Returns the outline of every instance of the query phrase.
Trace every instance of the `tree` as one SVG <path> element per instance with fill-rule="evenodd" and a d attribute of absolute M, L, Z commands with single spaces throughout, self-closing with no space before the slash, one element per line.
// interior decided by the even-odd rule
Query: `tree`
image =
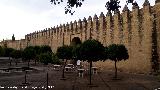
<path fill-rule="evenodd" d="M 65 14 L 71 13 L 69 14 L 73 15 L 75 11 L 72 11 L 72 8 L 75 7 L 77 8 L 82 6 L 82 5 L 85 0 L 67 0 L 67 6 L 65 8 Z M 105 6 L 106 7 L 108 11 L 115 11 L 119 9 L 121 7 L 119 5 L 120 1 L 118 0 L 111 0 L 107 2 Z M 60 4 L 65 0 L 50 0 L 50 2 L 54 4 L 55 5 Z M 133 0 L 127 0 L 126 3 L 128 4 L 129 3 L 133 3 Z"/>
<path fill-rule="evenodd" d="M 67 2 L 67 4 L 65 8 L 65 14 L 71 13 L 69 14 L 73 15 L 75 11 L 72 11 L 72 8 L 77 7 L 75 8 L 81 7 L 83 3 L 85 0 L 66 0 Z M 114 11 L 120 10 L 118 9 L 122 6 L 119 6 L 120 1 L 118 0 L 111 0 L 105 3 L 107 4 L 105 5 L 106 9 L 110 12 L 111 11 L 116 12 Z M 65 1 L 63 0 L 50 0 L 51 4 L 58 5 L 56 4 L 60 4 Z M 135 0 L 126 0 L 126 4 L 128 5 L 128 3 L 133 3 L 131 4 L 137 6 L 139 5 L 135 2 L 133 1 Z"/>
<path fill-rule="evenodd" d="M 98 41 L 97 40 L 93 40 L 89 39 L 91 40 L 87 40 L 83 42 L 81 46 L 79 51 L 80 53 L 81 59 L 83 60 L 87 60 L 90 64 L 90 83 L 89 83 L 91 86 L 91 76 L 92 62 L 99 61 L 97 60 L 102 60 L 104 57 L 105 50 L 103 45 Z"/>
<path fill-rule="evenodd" d="M 57 55 L 53 53 L 52 55 L 52 59 L 51 63 L 54 64 L 61 64 L 61 63 Z"/>
<path fill-rule="evenodd" d="M 35 62 L 35 66 L 36 64 L 37 59 L 40 59 L 38 58 L 41 52 L 41 47 L 39 46 L 34 46 L 34 48 L 36 56 L 34 58 Z"/>
<path fill-rule="evenodd" d="M 116 63 L 119 61 L 123 60 L 127 60 L 129 58 L 128 51 L 124 45 L 120 44 L 112 44 L 108 46 L 108 58 L 111 60 L 115 62 L 115 77 L 113 78 L 117 78 L 117 67 Z"/>
<path fill-rule="evenodd" d="M 44 45 L 40 47 L 40 53 L 49 53 L 47 52 L 52 53 L 52 51 L 51 47 L 47 45 Z"/>
<path fill-rule="evenodd" d="M 72 50 L 73 56 L 73 63 L 75 64 L 78 59 L 80 58 L 79 53 L 80 46 L 82 43 L 79 37 L 75 37 L 72 39 L 72 43 L 71 41 L 70 46 L 74 47 L 73 48 Z"/>
<path fill-rule="evenodd" d="M 81 7 L 82 3 L 84 0 L 67 0 L 67 6 L 65 8 L 65 14 L 70 13 L 72 16 L 75 11 L 72 11 L 73 6 L 74 7 L 78 8 L 76 7 Z M 64 1 L 62 0 L 50 0 L 51 3 L 55 3 L 53 4 L 55 5 L 59 4 Z"/>
<path fill-rule="evenodd" d="M 11 53 L 11 52 L 15 49 L 11 48 L 4 47 L 4 55 L 5 57 L 9 57 Z"/>
<path fill-rule="evenodd" d="M 109 12 L 113 11 L 112 12 L 118 11 L 121 6 L 119 6 L 120 1 L 118 0 L 111 0 L 107 2 L 105 6 Z"/>
<path fill-rule="evenodd" d="M 48 63 L 50 63 L 52 59 L 52 54 L 50 53 L 42 53 L 39 55 L 40 63 L 41 61 L 44 65 L 48 65 Z"/>
<path fill-rule="evenodd" d="M 17 60 L 22 57 L 22 51 L 20 50 L 13 50 L 11 54 L 11 57 L 15 59 L 15 60 L 17 66 Z"/>
<path fill-rule="evenodd" d="M 72 52 L 73 54 L 73 58 L 75 61 L 80 60 L 81 60 L 80 51 L 81 44 L 77 44 L 79 45 L 73 46 Z"/>
<path fill-rule="evenodd" d="M 102 60 L 104 61 L 108 59 L 108 47 L 106 45 L 105 50 L 104 56 Z"/>
<path fill-rule="evenodd" d="M 36 54 L 33 46 L 28 46 L 30 47 L 26 47 L 23 52 L 22 55 L 23 60 L 27 60 L 28 62 L 28 66 L 29 68 L 29 64 L 30 60 L 35 58 Z"/>
<path fill-rule="evenodd" d="M 63 59 L 63 62 L 65 58 L 65 62 L 63 66 L 62 78 L 66 78 L 64 76 L 64 70 L 67 60 L 72 59 L 72 47 L 70 46 L 65 45 L 61 47 L 58 47 L 56 55 L 57 55 L 59 59 Z"/>
<path fill-rule="evenodd" d="M 4 48 L 0 46 L 0 56 L 3 57 L 5 53 L 5 52 Z"/>
<path fill-rule="evenodd" d="M 11 54 L 14 50 L 15 49 L 11 48 L 4 47 L 4 55 L 5 57 L 9 57 L 10 65 L 11 66 L 12 59 L 10 59 L 11 55 Z"/>

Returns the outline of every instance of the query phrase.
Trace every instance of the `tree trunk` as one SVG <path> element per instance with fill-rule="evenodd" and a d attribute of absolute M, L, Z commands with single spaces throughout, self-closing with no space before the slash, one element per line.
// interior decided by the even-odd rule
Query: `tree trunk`
<path fill-rule="evenodd" d="M 62 77 L 63 78 L 65 78 L 64 73 L 65 68 L 67 60 L 66 60 L 63 66 Z M 64 62 L 64 59 L 63 60 Z"/>
<path fill-rule="evenodd" d="M 21 84 L 25 84 L 25 85 L 30 83 L 27 83 L 27 71 L 25 69 L 25 74 L 24 79 L 25 77 L 24 83 Z"/>
<path fill-rule="evenodd" d="M 90 81 L 89 85 L 91 85 L 91 81 L 92 73 L 92 61 L 90 61 L 90 75 L 89 79 Z"/>
<path fill-rule="evenodd" d="M 115 59 L 115 78 L 117 78 L 117 68 L 116 63 L 117 61 Z"/>
<path fill-rule="evenodd" d="M 47 90 L 48 90 L 48 70 L 47 72 Z"/>
<path fill-rule="evenodd" d="M 27 71 L 25 71 L 25 83 L 24 81 L 25 85 L 27 82 L 26 81 L 26 77 Z"/>
<path fill-rule="evenodd" d="M 15 59 L 16 67 L 17 65 L 17 59 Z"/>
<path fill-rule="evenodd" d="M 36 64 L 36 58 L 35 60 L 35 66 Z"/>
<path fill-rule="evenodd" d="M 28 66 L 29 68 L 29 64 L 30 60 L 28 60 Z"/>
<path fill-rule="evenodd" d="M 11 60 L 9 55 L 10 66 L 11 66 L 12 58 Z"/>

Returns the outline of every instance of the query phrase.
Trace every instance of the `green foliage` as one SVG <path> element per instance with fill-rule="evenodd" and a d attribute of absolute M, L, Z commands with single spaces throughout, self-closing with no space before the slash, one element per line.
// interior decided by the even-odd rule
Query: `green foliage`
<path fill-rule="evenodd" d="M 117 45 L 119 44 L 111 44 L 113 45 L 109 45 L 108 48 L 108 58 L 114 61 L 118 61 L 125 60 L 129 58 L 128 51 L 125 47 L 125 46 L 121 44 Z"/>
<path fill-rule="evenodd" d="M 121 44 L 119 44 L 118 51 L 119 49 L 119 53 L 117 59 L 118 60 L 127 60 L 129 57 L 127 48 L 123 45 Z"/>
<path fill-rule="evenodd" d="M 30 47 L 26 47 L 23 52 L 22 54 L 22 58 L 25 60 L 27 60 L 34 59 L 36 55 L 36 53 L 33 46 L 28 46 Z"/>
<path fill-rule="evenodd" d="M 51 47 L 47 45 L 44 45 L 40 47 L 40 53 L 52 53 Z"/>
<path fill-rule="evenodd" d="M 105 6 L 109 12 L 111 11 L 116 12 L 114 11 L 119 11 L 119 8 L 122 6 L 119 6 L 120 1 L 118 0 L 111 0 L 107 2 Z"/>
<path fill-rule="evenodd" d="M 108 51 L 107 49 L 108 53 L 108 57 L 109 59 L 114 61 L 115 63 L 115 78 L 117 78 L 117 64 L 116 66 L 117 61 L 125 60 L 129 58 L 128 51 L 125 47 L 124 45 L 120 44 L 112 44 L 108 46 Z"/>
<path fill-rule="evenodd" d="M 67 6 L 65 8 L 65 14 L 70 13 L 72 16 L 74 12 L 72 11 L 72 7 L 77 7 L 75 8 L 80 7 L 81 7 L 82 3 L 84 0 L 67 0 Z M 64 1 L 62 0 L 50 0 L 51 3 L 55 3 L 53 4 L 55 5 L 59 4 Z"/>
<path fill-rule="evenodd" d="M 46 64 L 44 65 L 48 65 L 48 62 L 49 64 L 52 60 L 52 54 L 50 53 L 41 53 L 39 56 L 40 62 Z"/>
<path fill-rule="evenodd" d="M 14 49 L 13 48 L 1 47 L 0 45 L 0 56 L 7 57 L 9 57 L 11 54 L 13 50 L 14 52 Z"/>
<path fill-rule="evenodd" d="M 160 83 L 160 73 L 157 77 L 157 78 Z"/>
<path fill-rule="evenodd" d="M 81 59 L 91 61 L 95 61 L 102 60 L 104 58 L 105 52 L 105 48 L 104 47 L 99 41 L 95 40 L 88 40 L 83 43 L 82 44 L 80 48 L 80 53 Z"/>
<path fill-rule="evenodd" d="M 105 49 L 104 58 L 103 56 L 103 60 L 104 62 L 107 58 L 108 60 L 108 47 L 106 45 Z"/>
<path fill-rule="evenodd" d="M 80 59 L 81 59 L 80 52 L 81 44 L 77 44 L 79 45 L 74 46 L 72 50 L 73 56 L 73 58 L 77 60 Z"/>
<path fill-rule="evenodd" d="M 0 56 L 3 57 L 5 53 L 5 52 L 4 48 L 0 46 Z"/>
<path fill-rule="evenodd" d="M 92 74 L 91 70 L 92 66 L 92 61 L 94 61 L 103 60 L 105 55 L 105 49 L 103 45 L 98 41 L 96 40 L 90 40 L 92 39 L 84 41 L 81 45 L 80 48 L 77 49 L 79 49 L 79 52 L 77 52 L 78 50 L 76 51 L 79 55 L 78 56 L 82 57 L 79 59 L 84 60 L 88 60 L 89 63 L 90 61 L 90 80 L 89 78 L 90 82 L 91 85 L 91 74 L 92 76 L 91 72 Z"/>
<path fill-rule="evenodd" d="M 66 4 L 65 10 L 65 14 L 71 13 L 69 14 L 73 15 L 75 11 L 72 11 L 73 6 L 74 7 L 78 8 L 76 7 L 81 7 L 82 5 L 85 0 L 66 0 L 67 6 Z M 118 0 L 110 0 L 108 1 L 107 1 L 105 6 L 108 11 L 114 11 L 112 12 L 118 11 L 121 6 L 119 5 L 120 1 Z M 60 4 L 65 1 L 63 0 L 51 0 L 49 1 L 55 5 Z M 127 3 L 132 3 L 132 5 L 139 5 L 135 3 L 132 2 L 135 0 L 126 0 L 127 5 L 129 4 Z"/>
<path fill-rule="evenodd" d="M 70 46 L 65 45 L 61 47 L 58 47 L 57 51 L 56 55 L 57 53 L 58 58 L 63 59 L 71 59 L 72 57 L 72 49 L 74 49 Z"/>
<path fill-rule="evenodd" d="M 33 47 L 35 51 L 35 53 L 39 55 L 41 52 L 41 47 L 39 46 L 35 46 Z"/>
<path fill-rule="evenodd" d="M 13 50 L 14 52 L 14 49 L 12 48 L 6 48 L 5 46 L 4 51 L 4 57 L 9 57 L 11 54 Z"/>
<path fill-rule="evenodd" d="M 52 55 L 52 59 L 51 63 L 54 64 L 61 64 L 61 62 L 56 54 L 53 53 Z"/>
<path fill-rule="evenodd" d="M 40 61 L 42 63 L 46 65 L 49 63 L 56 64 L 61 64 L 61 63 L 59 59 L 56 54 L 52 53 L 41 53 L 40 55 L 36 55 L 36 59 Z"/>
<path fill-rule="evenodd" d="M 13 50 L 11 53 L 11 57 L 17 59 L 22 57 L 22 51 L 20 50 Z"/>
<path fill-rule="evenodd" d="M 36 54 L 35 59 L 36 61 L 40 62 L 40 58 L 39 60 L 40 54 Z"/>
<path fill-rule="evenodd" d="M 40 58 L 42 56 L 39 56 L 45 53 L 52 53 L 51 47 L 46 45 L 42 45 L 44 46 L 30 46 L 25 48 L 22 54 L 23 58 L 23 60 L 35 60 L 35 64 L 37 60 L 45 63 L 46 62 L 42 60 L 42 57 L 40 61 Z M 47 60 L 47 62 L 48 62 L 48 61 Z"/>

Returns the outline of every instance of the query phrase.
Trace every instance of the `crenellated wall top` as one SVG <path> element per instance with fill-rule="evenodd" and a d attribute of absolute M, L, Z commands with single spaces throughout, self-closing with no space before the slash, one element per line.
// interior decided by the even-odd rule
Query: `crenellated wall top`
<path fill-rule="evenodd" d="M 55 33 L 58 31 L 56 30 L 60 31 L 58 30 L 65 29 L 63 30 L 67 29 L 67 31 L 74 31 L 72 30 L 77 28 L 77 25 L 79 29 L 79 25 L 82 26 L 80 25 L 84 26 L 86 22 L 86 26 L 87 24 L 88 23 L 93 21 L 91 20 L 96 21 L 94 20 L 98 21 L 96 20 L 100 21 L 103 20 L 107 17 L 114 17 L 115 15 L 119 15 L 121 14 L 120 11 L 115 12 L 117 13 L 112 14 L 111 12 L 107 12 L 106 17 L 103 13 L 102 11 L 98 17 L 96 14 L 92 17 L 90 15 L 86 20 L 86 18 L 85 16 L 82 20 L 80 19 L 76 21 L 76 20 L 68 22 L 65 24 L 61 24 L 50 28 L 46 28 L 46 29 L 34 32 L 26 35 L 26 37 L 32 37 L 32 35 L 42 33 L 44 35 L 48 35 L 50 32 L 51 32 L 51 33 Z M 135 9 L 137 13 L 137 9 L 139 12 L 139 5 L 135 1 L 132 7 L 132 8 L 134 10 L 130 11 L 127 5 L 125 5 L 122 11 L 122 13 L 126 12 L 128 13 L 132 13 L 133 16 L 135 14 L 131 12 L 135 12 Z M 143 4 L 143 7 L 150 6 L 150 4 L 149 0 L 145 0 Z M 157 4 L 159 1 L 160 0 L 156 0 Z M 142 8 L 142 12 L 143 10 L 145 8 Z M 151 8 L 153 7 L 148 7 Z M 53 32 L 52 32 L 51 31 L 55 31 Z"/>

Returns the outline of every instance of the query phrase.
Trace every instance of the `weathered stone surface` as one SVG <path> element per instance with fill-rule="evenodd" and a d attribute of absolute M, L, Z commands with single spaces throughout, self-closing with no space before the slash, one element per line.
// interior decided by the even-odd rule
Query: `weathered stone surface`
<path fill-rule="evenodd" d="M 155 59 L 155 54 L 160 57 L 160 10 L 160 3 L 159 5 L 160 0 L 156 0 L 156 4 L 154 6 L 150 6 L 150 3 L 146 0 L 145 1 L 142 9 L 139 9 L 139 8 L 138 4 L 133 5 L 133 10 L 131 11 L 130 12 L 127 6 L 125 6 L 122 13 L 117 12 L 113 16 L 109 11 L 105 17 L 103 13 L 102 13 L 98 16 L 96 15 L 92 17 L 90 15 L 86 21 L 86 17 L 81 21 L 80 19 L 76 21 L 76 19 L 73 24 L 72 22 L 54 27 L 55 28 L 50 28 L 35 32 L 25 35 L 25 39 L 17 40 L 14 41 L 10 40 L 5 40 L 1 42 L 0 43 L 1 46 L 5 46 L 17 49 L 23 49 L 27 46 L 42 45 L 50 45 L 54 53 L 55 51 L 56 53 L 57 47 L 64 45 L 62 44 L 69 45 L 70 45 L 73 38 L 75 37 L 79 37 L 79 39 L 83 42 L 88 39 L 91 38 L 98 40 L 105 46 L 107 46 L 114 43 L 119 44 L 123 44 L 127 47 L 129 55 L 129 59 L 128 60 L 124 62 L 124 61 L 118 63 L 118 68 L 124 71 L 136 73 L 138 72 L 141 73 L 149 73 L 153 68 L 156 61 L 157 66 L 158 64 L 160 70 L 160 60 L 159 58 Z M 103 68 L 113 69 L 114 68 L 114 64 L 109 61 L 105 61 L 107 62 L 98 62 L 97 66 L 103 66 Z"/>

